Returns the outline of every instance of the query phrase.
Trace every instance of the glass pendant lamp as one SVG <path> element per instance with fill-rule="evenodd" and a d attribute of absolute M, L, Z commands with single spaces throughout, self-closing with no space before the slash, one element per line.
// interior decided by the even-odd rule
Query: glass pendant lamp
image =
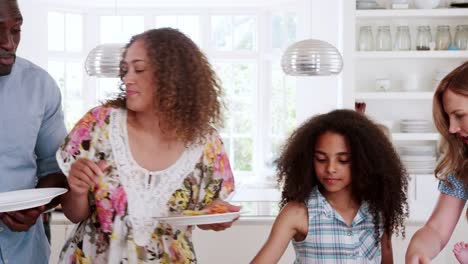
<path fill-rule="evenodd" d="M 91 76 L 100 77 L 115 78 L 119 76 L 119 70 L 120 62 L 122 58 L 122 53 L 124 49 L 124 44 L 101 44 L 91 50 L 86 59 L 85 64 L 85 69 L 88 75 Z"/>
<path fill-rule="evenodd" d="M 122 54 L 124 50 L 125 44 L 121 43 L 108 43 L 104 44 L 101 44 L 92 49 L 88 55 L 85 62 L 85 69 L 86 73 L 90 76 L 109 78 L 114 78 L 119 77 L 120 67 L 120 63 L 122 58 Z M 114 0 L 114 15 L 118 15 L 118 0 Z"/>
<path fill-rule="evenodd" d="M 339 74 L 341 72 L 343 65 L 342 57 L 338 50 L 332 45 L 325 41 L 313 39 L 307 39 L 295 43 L 288 47 L 282 57 L 281 61 L 282 69 L 286 74 L 294 76 L 323 76 Z"/>

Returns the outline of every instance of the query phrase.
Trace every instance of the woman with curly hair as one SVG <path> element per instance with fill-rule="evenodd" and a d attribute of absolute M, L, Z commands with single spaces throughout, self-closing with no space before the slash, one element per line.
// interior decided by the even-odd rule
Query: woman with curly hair
<path fill-rule="evenodd" d="M 401 232 L 404 236 L 404 221 L 408 214 L 407 197 L 407 187 L 408 175 L 391 143 L 378 126 L 361 114 L 350 110 L 335 110 L 329 113 L 316 116 L 306 122 L 294 132 L 287 142 L 281 155 L 277 161 L 279 181 L 282 187 L 281 211 L 276 219 L 268 240 L 252 262 L 256 264 L 267 263 L 277 263 L 291 240 L 296 253 L 296 263 L 389 263 L 393 263 L 391 240 L 392 234 Z"/>
<path fill-rule="evenodd" d="M 468 198 L 468 71 L 468 62 L 465 62 L 447 75 L 441 82 L 435 92 L 433 99 L 433 116 L 435 125 L 441 136 L 441 156 L 435 170 L 436 177 L 440 179 L 439 188 L 440 194 L 436 205 L 430 217 L 422 228 L 417 231 L 412 238 L 406 253 L 406 263 L 430 263 L 430 259 L 438 255 L 447 244 L 456 226 Z M 468 264 L 468 244 L 461 242 L 455 245 L 453 252 L 460 263 Z"/>
<path fill-rule="evenodd" d="M 78 224 L 60 255 L 60 263 L 197 263 L 191 236 L 193 226 L 174 226 L 167 222 L 158 221 L 158 217 L 183 214 L 185 210 L 196 211 L 223 208 L 227 211 L 237 212 L 240 208 L 223 201 L 234 189 L 233 175 L 221 140 L 214 127 L 221 125 L 221 87 L 208 61 L 199 49 L 188 37 L 174 29 L 165 28 L 146 31 L 133 37 L 125 49 L 121 66 L 122 92 L 117 98 L 91 110 L 76 124 L 57 153 L 57 158 L 63 172 L 67 175 L 70 189 L 62 199 L 63 212 L 71 221 Z M 231 226 L 232 222 L 199 225 L 200 229 L 222 230 Z"/>

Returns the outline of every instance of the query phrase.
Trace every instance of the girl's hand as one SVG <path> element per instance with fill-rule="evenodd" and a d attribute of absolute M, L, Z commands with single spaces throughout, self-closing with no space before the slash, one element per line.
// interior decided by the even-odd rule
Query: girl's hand
<path fill-rule="evenodd" d="M 93 188 L 96 182 L 96 178 L 103 175 L 103 172 L 108 166 L 105 161 L 100 160 L 97 164 L 86 158 L 81 158 L 72 164 L 71 167 L 68 178 L 68 182 L 71 192 L 72 192 L 78 195 L 86 195 L 91 188 Z"/>
<path fill-rule="evenodd" d="M 238 217 L 233 220 L 233 221 L 229 222 L 210 224 L 202 225 L 198 225 L 199 228 L 203 230 L 208 230 L 221 231 L 226 229 L 232 226 L 233 223 L 238 220 Z M 236 206 L 224 201 L 218 199 L 214 201 L 205 207 L 204 210 L 212 207 L 216 205 L 222 205 L 226 206 L 229 212 L 236 212 L 240 211 L 241 207 L 240 206 Z"/>

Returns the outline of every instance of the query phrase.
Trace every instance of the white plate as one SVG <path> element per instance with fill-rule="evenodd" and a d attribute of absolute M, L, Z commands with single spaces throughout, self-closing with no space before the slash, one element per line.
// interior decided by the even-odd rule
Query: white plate
<path fill-rule="evenodd" d="M 409 125 L 430 125 L 432 122 L 430 120 L 420 119 L 403 119 L 399 122 L 402 124 Z"/>
<path fill-rule="evenodd" d="M 193 225 L 208 224 L 230 222 L 240 215 L 240 212 L 231 212 L 227 213 L 217 214 L 212 214 L 192 216 L 176 216 L 162 217 L 156 218 L 158 221 L 172 225 L 179 226 Z"/>
<path fill-rule="evenodd" d="M 433 145 L 407 145 L 405 146 L 399 146 L 400 149 L 407 151 L 422 151 L 420 152 L 429 151 L 433 151 L 435 150 L 435 146 Z"/>
<path fill-rule="evenodd" d="M 32 208 L 47 204 L 55 197 L 64 193 L 68 190 L 64 188 L 38 188 L 36 189 L 28 189 L 12 191 L 0 193 L 0 212 L 8 212 L 15 211 Z"/>
<path fill-rule="evenodd" d="M 401 155 L 400 157 L 403 161 L 416 162 L 436 162 L 436 157 L 434 156 L 417 156 Z"/>
<path fill-rule="evenodd" d="M 359 9 L 381 9 L 383 8 L 376 3 L 370 2 L 357 2 L 356 4 L 356 8 Z"/>
<path fill-rule="evenodd" d="M 429 124 L 415 124 L 403 123 L 402 122 L 401 127 L 414 128 L 419 128 L 430 127 L 433 125 Z"/>
<path fill-rule="evenodd" d="M 429 128 L 425 129 L 401 129 L 401 132 L 404 133 L 428 133 L 433 132 L 433 130 Z"/>
<path fill-rule="evenodd" d="M 400 156 L 406 155 L 407 156 L 433 156 L 436 154 L 433 152 L 425 152 L 409 151 L 401 151 L 400 154 Z"/>
<path fill-rule="evenodd" d="M 411 174 L 434 174 L 434 170 L 432 169 L 408 169 L 408 173 Z"/>

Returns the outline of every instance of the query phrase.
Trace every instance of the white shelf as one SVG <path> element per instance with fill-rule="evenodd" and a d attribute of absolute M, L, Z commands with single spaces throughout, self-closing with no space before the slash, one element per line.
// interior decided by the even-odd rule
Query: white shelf
<path fill-rule="evenodd" d="M 358 92 L 354 95 L 356 99 L 363 99 L 384 100 L 431 100 L 433 97 L 433 92 Z"/>
<path fill-rule="evenodd" d="M 418 176 L 429 177 L 433 177 L 436 175 L 432 174 L 419 174 L 409 173 L 409 176 L 413 177 L 414 176 Z"/>
<path fill-rule="evenodd" d="M 434 140 L 434 141 L 439 139 L 439 134 L 437 133 L 392 133 L 392 139 L 395 141 L 408 141 L 427 140 Z"/>
<path fill-rule="evenodd" d="M 365 10 L 356 10 L 356 18 L 368 18 L 372 19 L 379 18 L 448 18 L 467 17 L 468 10 L 464 8 L 446 8 L 444 9 L 387 9 Z"/>
<path fill-rule="evenodd" d="M 359 51 L 355 53 L 355 58 L 360 59 L 453 59 L 451 58 L 457 59 L 461 59 L 468 58 L 468 51 L 369 51 L 361 52 Z"/>

